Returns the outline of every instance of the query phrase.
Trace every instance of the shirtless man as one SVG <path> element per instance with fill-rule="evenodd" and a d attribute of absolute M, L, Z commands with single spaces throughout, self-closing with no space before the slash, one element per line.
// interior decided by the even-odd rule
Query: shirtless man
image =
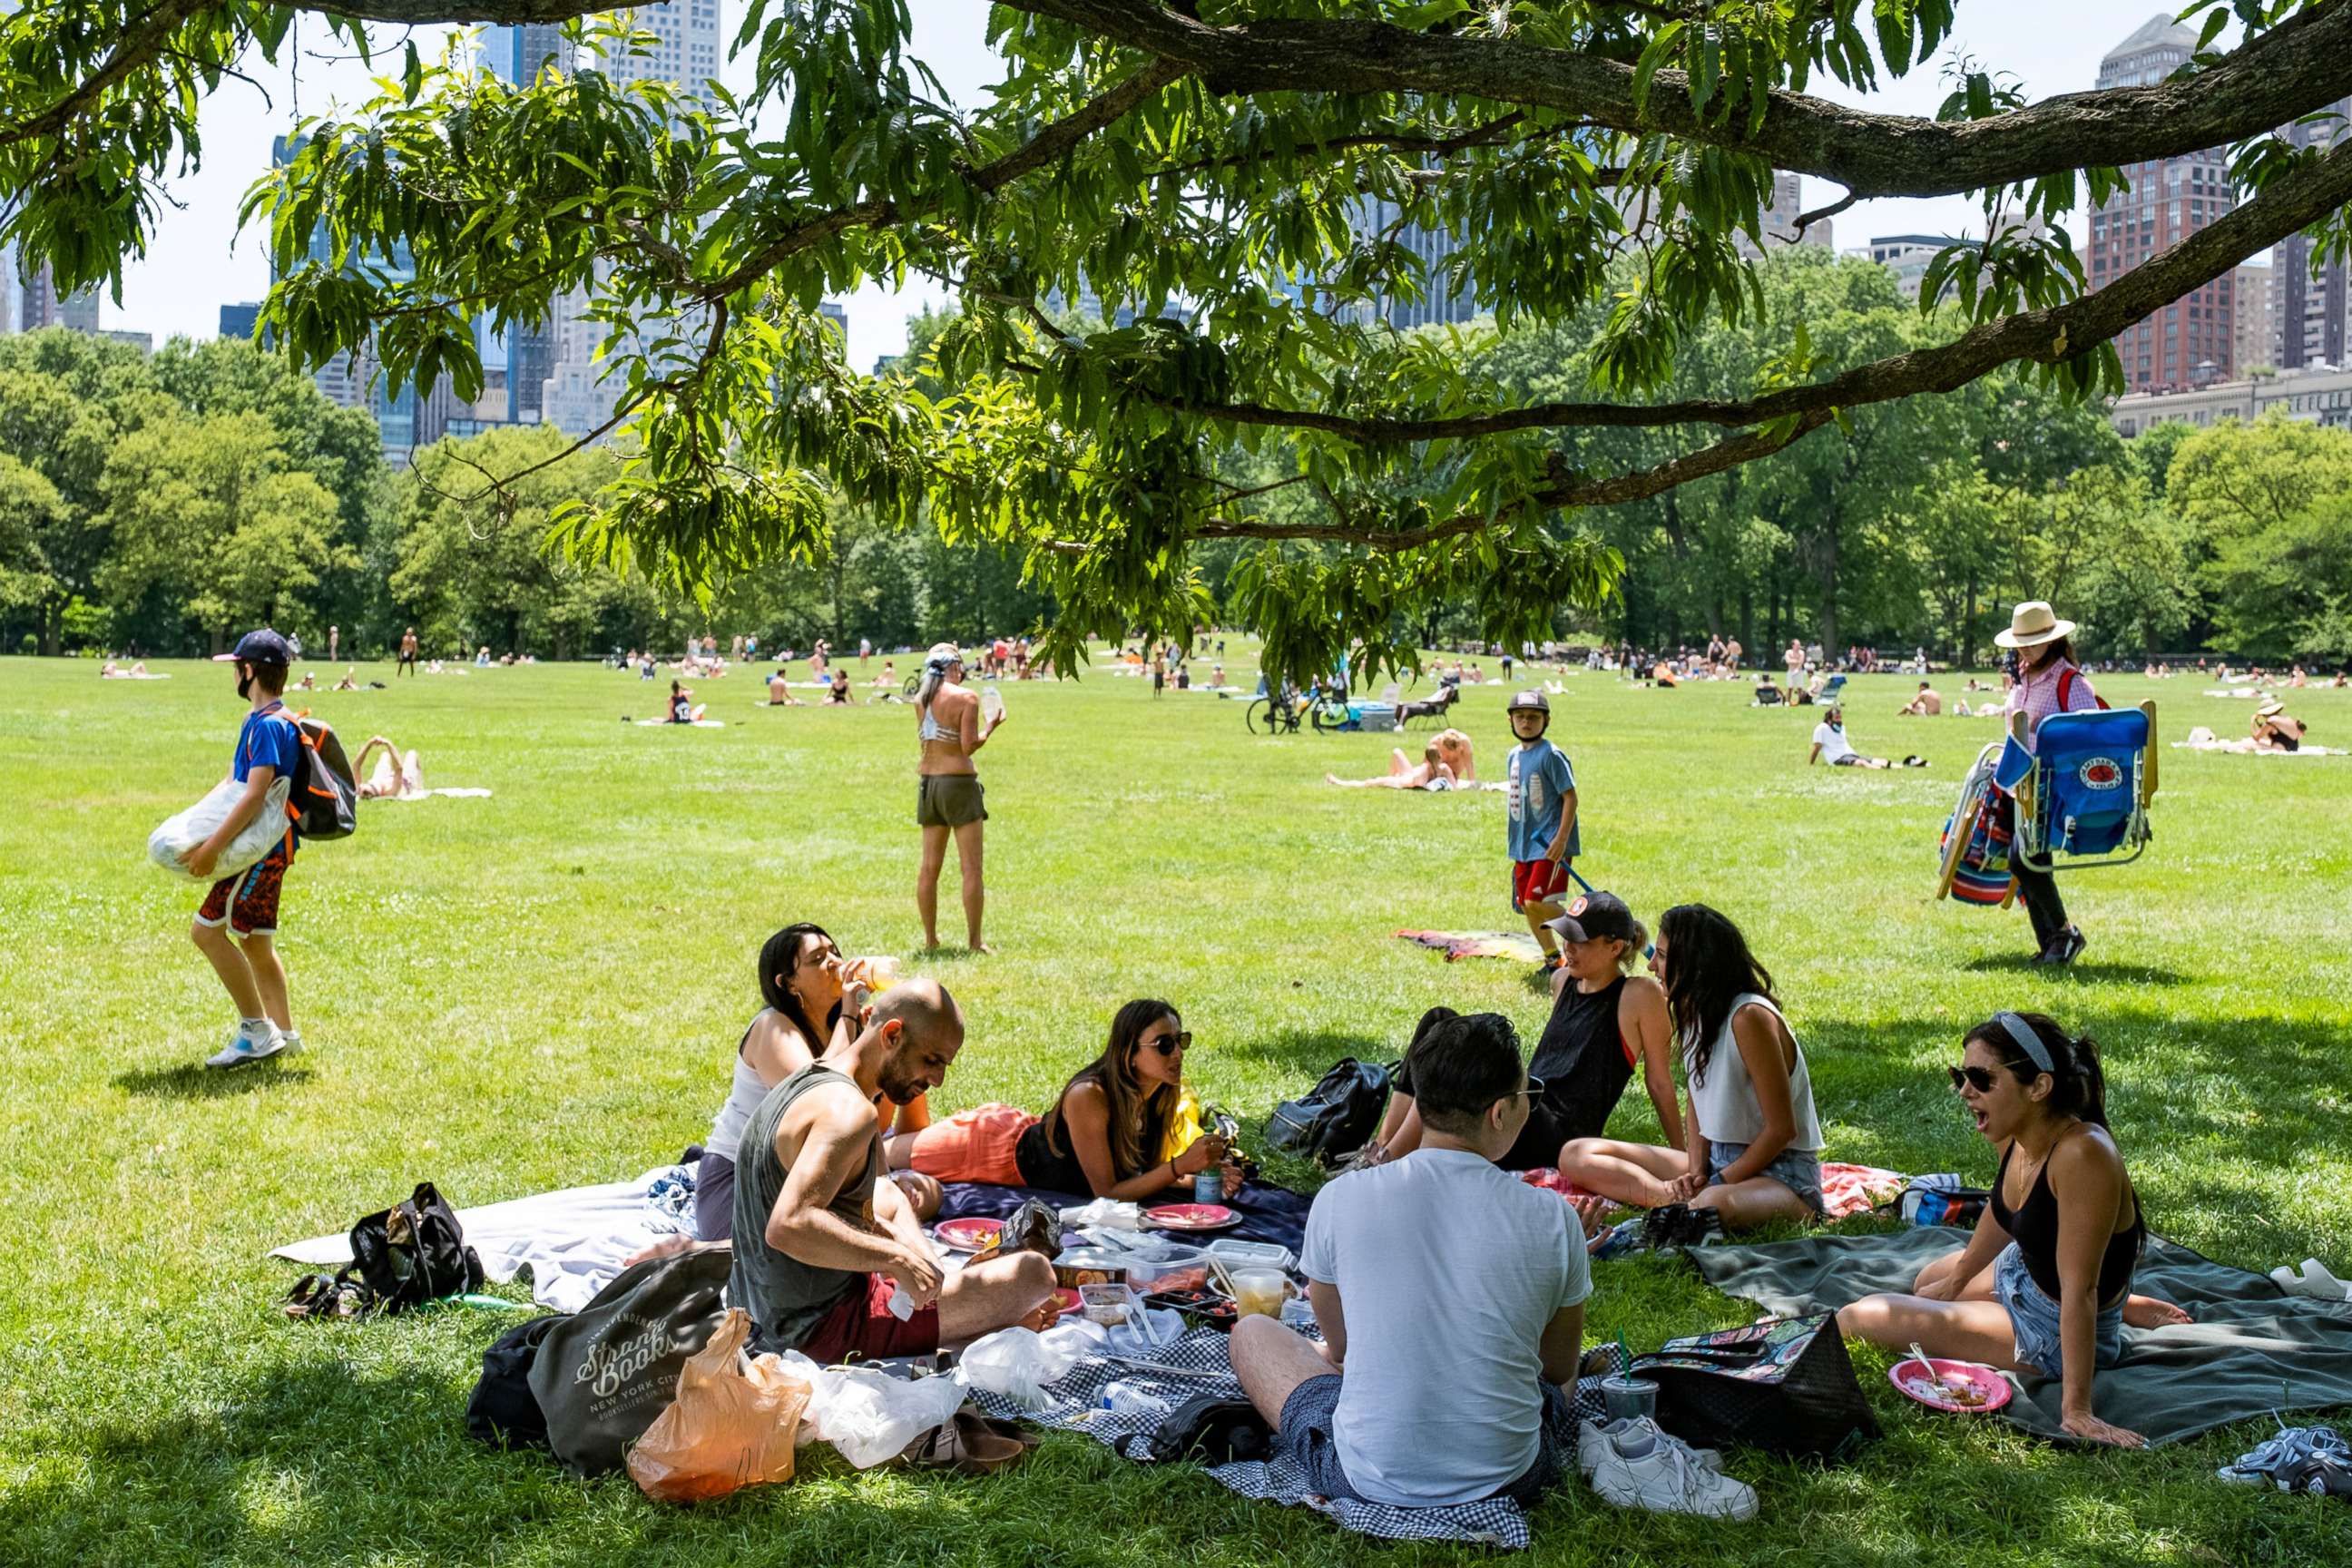
<path fill-rule="evenodd" d="M 1943 706 L 1941 695 L 1933 690 L 1929 682 L 1923 679 L 1919 683 L 1916 694 L 1911 701 L 1898 710 L 1898 716 L 1939 716 Z"/>

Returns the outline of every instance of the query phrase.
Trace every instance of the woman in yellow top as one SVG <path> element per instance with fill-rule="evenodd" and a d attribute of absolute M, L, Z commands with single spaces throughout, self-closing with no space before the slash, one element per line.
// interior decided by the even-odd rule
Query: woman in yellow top
<path fill-rule="evenodd" d="M 916 696 L 919 742 L 918 822 L 922 834 L 917 895 L 927 948 L 938 949 L 938 884 L 950 833 L 959 851 L 961 895 L 971 952 L 987 952 L 982 935 L 984 892 L 982 871 L 984 795 L 972 758 L 1005 721 L 1002 710 L 983 728 L 979 697 L 961 684 L 966 665 L 955 644 L 941 642 L 929 649 Z"/>

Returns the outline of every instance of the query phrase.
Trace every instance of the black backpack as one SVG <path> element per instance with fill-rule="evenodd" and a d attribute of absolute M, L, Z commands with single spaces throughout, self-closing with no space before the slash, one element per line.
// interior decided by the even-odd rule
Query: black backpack
<path fill-rule="evenodd" d="M 1269 1145 L 1328 1165 L 1360 1150 L 1377 1131 L 1391 1089 L 1394 1068 L 1349 1058 L 1335 1064 L 1306 1096 L 1278 1104 L 1268 1121 L 1265 1135 Z"/>
<path fill-rule="evenodd" d="M 394 1314 L 432 1300 L 478 1290 L 485 1279 L 478 1251 L 465 1243 L 457 1217 L 430 1182 L 419 1183 L 410 1199 L 359 1220 L 349 1235 L 354 1262 L 338 1279 L 356 1278 L 367 1290 L 366 1312 Z"/>
<path fill-rule="evenodd" d="M 546 1417 L 528 1380 L 542 1339 L 569 1315 L 555 1314 L 533 1319 L 509 1330 L 483 1355 L 483 1372 L 467 1404 L 465 1417 L 467 1431 L 478 1441 L 496 1447 L 548 1449 L 550 1443 Z"/>
<path fill-rule="evenodd" d="M 355 773 L 335 731 L 326 721 L 306 712 L 292 717 L 303 743 L 287 802 L 299 837 L 306 841 L 349 837 L 356 828 L 357 784 Z"/>

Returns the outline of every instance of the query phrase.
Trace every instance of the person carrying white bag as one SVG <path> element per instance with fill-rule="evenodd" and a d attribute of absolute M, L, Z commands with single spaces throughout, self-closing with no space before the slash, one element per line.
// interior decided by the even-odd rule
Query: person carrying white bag
<path fill-rule="evenodd" d="M 281 886 L 299 843 L 286 795 L 297 775 L 302 750 L 300 731 L 279 700 L 288 678 L 292 650 L 280 634 L 265 627 L 247 634 L 221 661 L 234 663 L 239 696 L 250 703 L 230 766 L 232 803 L 205 837 L 176 855 L 179 868 L 198 881 L 215 879 L 192 926 L 192 940 L 211 963 L 238 1011 L 238 1028 L 224 1049 L 206 1059 L 207 1068 L 228 1068 L 299 1049 L 301 1039 L 291 1020 L 286 971 L 275 947 Z M 250 829 L 267 844 L 259 857 L 238 867 L 230 851 L 242 850 Z M 173 823 L 205 813 L 212 796 Z M 168 822 L 156 835 L 160 839 L 174 827 Z"/>

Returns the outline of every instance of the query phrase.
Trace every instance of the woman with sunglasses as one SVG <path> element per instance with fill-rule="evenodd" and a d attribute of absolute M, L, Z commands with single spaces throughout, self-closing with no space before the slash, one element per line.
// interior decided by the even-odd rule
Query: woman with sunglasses
<path fill-rule="evenodd" d="M 2120 1358 L 2122 1325 L 2150 1327 L 2189 1321 L 2178 1306 L 2127 1290 L 2149 1227 L 2105 1117 L 2103 1069 L 2090 1037 L 2069 1037 L 2055 1021 L 2042 1014 L 2002 1012 L 1968 1033 L 1961 1065 L 1948 1069 L 1981 1136 L 2002 1150 L 1990 1199 L 1968 1245 L 1927 1265 L 1910 1293 L 1867 1296 L 1839 1311 L 1843 1332 L 1895 1349 L 1917 1342 L 1927 1352 L 2039 1373 L 2062 1382 L 2062 1424 L 2068 1434 L 2124 1447 L 2143 1446 L 2141 1435 L 2103 1421 L 2093 1413 L 2093 1374 Z"/>
<path fill-rule="evenodd" d="M 1125 1004 L 1115 1016 L 1105 1051 L 1069 1079 L 1050 1113 L 1042 1119 L 1005 1105 L 984 1105 L 958 1114 L 890 1150 L 890 1163 L 945 1181 L 963 1181 L 1024 1186 L 1129 1201 L 1157 1198 L 1176 1188 L 1189 1192 L 1198 1173 L 1218 1166 L 1227 1197 L 1238 1192 L 1244 1179 L 1222 1137 L 1203 1133 L 1171 1154 L 1167 1133 L 1181 1094 L 1183 1057 L 1192 1040 L 1173 1005 L 1162 1000 L 1140 998 Z"/>
<path fill-rule="evenodd" d="M 730 1091 L 707 1135 L 696 1181 L 697 1231 L 704 1241 L 726 1240 L 731 1234 L 738 1144 L 752 1113 L 774 1086 L 806 1068 L 833 1045 L 857 1033 L 874 960 L 844 958 L 830 933 L 812 922 L 796 922 L 773 933 L 761 947 L 758 978 L 763 1006 L 748 1025 L 736 1052 Z M 930 1121 L 927 1100 L 921 1096 L 902 1107 L 882 1100 L 877 1109 L 886 1131 L 886 1147 L 902 1146 Z M 918 1188 L 909 1198 L 935 1213 L 940 1200 L 937 1192 Z"/>
<path fill-rule="evenodd" d="M 1650 967 L 1664 989 L 1667 1016 L 1682 1056 L 1688 1103 L 1682 1149 L 1582 1137 L 1560 1151 L 1559 1172 L 1579 1185 L 1622 1203 L 1654 1208 L 1677 1204 L 1716 1210 L 1725 1230 L 1741 1230 L 1777 1220 L 1818 1218 L 1824 1207 L 1819 1156 L 1823 1145 L 1803 1051 L 1782 1015 L 1767 970 L 1755 959 L 1737 924 L 1709 906 L 1693 903 L 1672 907 L 1662 915 Z"/>
<path fill-rule="evenodd" d="M 1002 710 L 983 728 L 979 697 L 961 684 L 966 665 L 956 645 L 943 641 L 929 648 L 916 695 L 919 741 L 918 822 L 922 833 L 917 893 L 927 948 L 938 949 L 938 885 L 950 834 L 957 846 L 969 948 L 976 953 L 988 951 L 982 941 L 984 795 L 972 758 L 1006 720 Z"/>

